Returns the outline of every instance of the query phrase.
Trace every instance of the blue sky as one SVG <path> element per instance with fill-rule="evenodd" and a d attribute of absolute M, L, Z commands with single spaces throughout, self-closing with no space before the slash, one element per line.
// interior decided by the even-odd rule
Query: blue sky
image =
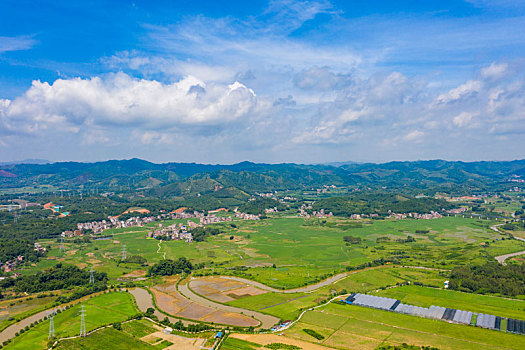
<path fill-rule="evenodd" d="M 32 158 L 87 161 L 136 157 L 157 161 L 231 163 L 240 161 L 275 162 L 387 161 L 443 158 L 467 160 L 525 158 L 525 2 L 509 0 L 421 1 L 195 1 L 96 1 L 85 2 L 3 0 L 0 6 L 0 161 Z"/>

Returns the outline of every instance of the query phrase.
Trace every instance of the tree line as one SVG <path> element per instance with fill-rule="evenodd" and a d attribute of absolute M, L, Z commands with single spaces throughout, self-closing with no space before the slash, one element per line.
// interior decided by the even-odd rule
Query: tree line
<path fill-rule="evenodd" d="M 467 292 L 482 293 L 495 293 L 510 296 L 525 295 L 525 264 L 516 264 L 502 265 L 496 262 L 489 262 L 484 265 L 475 265 L 455 267 L 451 272 L 449 284 L 449 288 Z"/>

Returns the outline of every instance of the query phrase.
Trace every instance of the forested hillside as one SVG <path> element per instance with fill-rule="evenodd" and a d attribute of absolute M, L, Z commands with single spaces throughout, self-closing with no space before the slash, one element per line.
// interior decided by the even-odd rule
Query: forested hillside
<path fill-rule="evenodd" d="M 137 159 L 89 163 L 67 162 L 48 164 L 9 164 L 0 166 L 0 189 L 24 187 L 26 191 L 40 191 L 42 186 L 49 185 L 56 189 L 99 191 L 133 191 L 164 198 L 175 197 L 186 197 L 199 194 L 216 192 L 227 188 L 232 197 L 241 200 L 248 193 L 287 189 L 305 189 L 325 185 L 368 186 L 393 188 L 410 187 L 416 190 L 426 190 L 465 193 L 475 190 L 483 191 L 492 189 L 496 186 L 504 186 L 511 176 L 525 176 L 525 160 L 520 160 L 505 162 L 453 162 L 440 160 L 409 162 L 393 162 L 381 164 L 366 163 L 362 164 L 353 163 L 340 165 L 259 164 L 247 162 L 230 165 L 207 165 L 191 163 L 171 163 L 157 164 Z M 218 193 L 214 197 L 225 198 Z"/>

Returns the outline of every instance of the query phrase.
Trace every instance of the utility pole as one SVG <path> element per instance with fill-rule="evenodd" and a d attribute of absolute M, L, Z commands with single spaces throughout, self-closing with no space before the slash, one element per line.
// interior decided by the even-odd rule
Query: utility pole
<path fill-rule="evenodd" d="M 85 317 L 85 310 L 83 305 L 82 304 L 80 313 L 81 317 L 80 335 L 82 337 L 86 337 Z"/>
<path fill-rule="evenodd" d="M 54 310 L 50 312 L 47 315 L 50 322 L 49 325 L 49 332 L 48 339 L 50 339 L 54 337 L 55 335 L 54 318 L 55 312 Z"/>
<path fill-rule="evenodd" d="M 94 284 L 94 272 L 93 267 L 91 267 L 90 272 L 89 282 L 90 284 Z"/>

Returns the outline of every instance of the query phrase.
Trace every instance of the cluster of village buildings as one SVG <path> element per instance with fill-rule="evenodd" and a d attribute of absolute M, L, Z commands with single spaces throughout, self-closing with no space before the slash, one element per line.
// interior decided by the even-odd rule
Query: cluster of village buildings
<path fill-rule="evenodd" d="M 460 207 L 458 208 L 451 209 L 446 211 L 446 213 L 451 214 L 461 214 L 469 210 L 468 209 L 467 207 Z"/>
<path fill-rule="evenodd" d="M 321 188 L 316 189 L 317 194 L 328 193 L 330 189 L 334 189 L 337 187 L 334 185 L 325 185 Z"/>
<path fill-rule="evenodd" d="M 148 232 L 146 236 L 147 238 L 151 238 L 169 240 L 183 240 L 187 242 L 192 242 L 193 238 L 192 233 L 187 231 L 189 226 L 193 226 L 190 224 L 196 224 L 192 221 L 188 220 L 188 226 L 181 223 L 163 227 L 163 224 L 159 224 L 159 227 L 153 230 Z"/>
<path fill-rule="evenodd" d="M 258 220 L 260 219 L 259 215 L 250 214 L 242 212 L 236 212 L 235 214 L 236 218 L 239 218 L 243 220 Z"/>
<path fill-rule="evenodd" d="M 4 262 L 0 262 L 0 267 L 3 271 L 8 273 L 14 271 L 16 266 L 20 264 L 24 261 L 24 256 L 22 255 L 18 255 L 17 257 L 12 260 Z M 34 250 L 40 253 L 45 253 L 46 249 L 39 243 L 34 243 Z M 11 276 L 15 278 L 19 276 L 19 274 L 17 273 Z"/>
<path fill-rule="evenodd" d="M 170 213 L 165 213 L 157 216 L 137 217 L 133 217 L 126 220 L 119 220 L 118 217 L 110 217 L 106 220 L 81 223 L 77 223 L 77 230 L 71 231 L 64 231 L 61 236 L 68 237 L 81 236 L 87 231 L 91 231 L 95 234 L 100 234 L 105 230 L 111 228 L 141 227 L 147 224 L 158 220 L 173 219 L 187 219 L 187 224 L 180 223 L 164 227 L 162 223 L 156 228 L 148 233 L 147 237 L 180 240 L 191 242 L 193 238 L 190 231 L 194 228 L 216 223 L 233 221 L 231 216 L 221 216 L 212 214 L 223 210 L 210 211 L 207 216 L 205 213 L 196 211 L 191 212 L 183 210 L 177 210 Z M 239 212 L 235 212 L 235 217 L 244 220 L 259 220 L 260 216 Z M 198 222 L 193 221 L 188 219 L 196 219 L 199 218 Z"/>
<path fill-rule="evenodd" d="M 3 263 L 1 261 L 0 264 L 1 265 L 3 271 L 9 273 L 9 272 L 13 272 L 16 266 L 24 261 L 24 256 L 20 255 L 19 254 L 16 258 L 10 261 L 7 261 Z"/>
<path fill-rule="evenodd" d="M 311 215 L 306 211 L 312 209 L 312 206 L 310 205 L 303 204 L 299 210 L 299 214 L 298 215 L 299 217 L 308 218 L 312 217 L 321 218 L 332 217 L 333 213 L 332 212 L 326 213 L 324 209 L 320 209 L 319 211 L 313 211 Z"/>
<path fill-rule="evenodd" d="M 148 223 L 154 222 L 159 219 L 162 219 L 165 214 L 157 216 L 142 217 L 133 217 L 126 220 L 119 220 L 118 217 L 109 217 L 108 220 L 96 221 L 81 223 L 77 223 L 77 230 L 71 231 L 64 231 L 61 236 L 68 237 L 79 236 L 83 235 L 84 231 L 92 230 L 93 234 L 97 234 L 101 233 L 105 230 L 111 228 L 141 227 Z"/>
<path fill-rule="evenodd" d="M 437 212 L 433 211 L 429 213 L 425 213 L 421 214 L 417 213 L 402 213 L 400 214 L 389 211 L 390 215 L 389 214 L 389 218 L 398 219 L 414 218 L 415 219 L 435 219 L 443 217 L 443 215 Z"/>
<path fill-rule="evenodd" d="M 191 230 L 197 227 L 202 227 L 206 225 L 223 222 L 229 222 L 233 219 L 229 216 L 224 217 L 222 216 L 217 216 L 213 214 L 204 216 L 204 213 L 196 212 L 191 213 L 181 212 L 175 214 L 174 218 L 184 219 L 199 218 L 199 222 L 198 223 L 188 219 L 186 224 L 180 223 L 164 227 L 161 223 L 154 230 L 147 232 L 147 237 L 150 238 L 170 240 L 183 240 L 187 242 L 192 242 L 193 238 Z"/>

